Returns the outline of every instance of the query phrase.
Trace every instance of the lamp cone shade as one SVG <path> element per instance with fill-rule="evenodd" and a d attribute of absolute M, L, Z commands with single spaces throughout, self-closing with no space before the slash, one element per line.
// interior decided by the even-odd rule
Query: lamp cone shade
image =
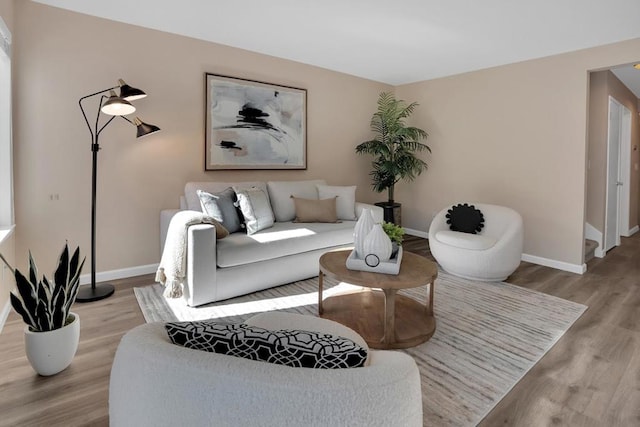
<path fill-rule="evenodd" d="M 131 103 L 126 100 L 122 98 L 117 96 L 114 91 L 110 91 L 110 96 L 101 108 L 102 112 L 109 115 L 120 116 L 127 115 L 133 113 L 136 109 Z"/>
<path fill-rule="evenodd" d="M 134 121 L 135 126 L 136 124 L 137 130 L 137 138 L 140 138 L 153 133 L 157 132 L 161 130 L 160 128 L 154 125 L 145 123 L 141 121 L 137 116 Z"/>
<path fill-rule="evenodd" d="M 121 98 L 127 101 L 132 101 L 140 99 L 146 97 L 147 95 L 145 92 L 137 88 L 132 87 L 127 84 L 122 78 L 118 80 L 120 87 L 120 98 Z"/>

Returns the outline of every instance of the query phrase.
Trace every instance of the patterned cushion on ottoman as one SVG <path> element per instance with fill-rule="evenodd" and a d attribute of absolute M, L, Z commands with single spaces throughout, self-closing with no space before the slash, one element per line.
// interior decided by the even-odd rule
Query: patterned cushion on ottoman
<path fill-rule="evenodd" d="M 175 322 L 164 324 L 171 341 L 175 344 L 190 348 L 294 367 L 321 368 L 327 369 L 363 367 L 367 358 L 367 351 L 349 339 L 324 333 L 296 330 L 269 330 L 244 324 L 229 324 L 208 320 L 207 321 Z"/>

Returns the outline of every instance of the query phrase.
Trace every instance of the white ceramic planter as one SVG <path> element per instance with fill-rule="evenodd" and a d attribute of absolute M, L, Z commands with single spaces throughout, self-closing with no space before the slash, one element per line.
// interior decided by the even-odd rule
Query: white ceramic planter
<path fill-rule="evenodd" d="M 26 355 L 32 367 L 39 375 L 46 376 L 50 376 L 60 372 L 69 366 L 77 350 L 79 341 L 80 331 L 80 319 L 77 314 L 70 312 L 69 317 L 73 316 L 74 320 L 70 323 L 62 328 L 51 331 L 41 332 L 36 332 L 30 331 L 27 325 L 24 331 Z"/>
<path fill-rule="evenodd" d="M 371 254 L 376 256 L 378 258 L 378 262 L 385 262 L 389 260 L 392 252 L 392 243 L 390 239 L 384 231 L 381 224 L 375 224 L 374 226 L 367 236 L 364 241 L 364 251 L 365 257 Z"/>
<path fill-rule="evenodd" d="M 358 258 L 363 259 L 365 255 L 364 248 L 364 242 L 367 236 L 375 224 L 373 216 L 371 210 L 368 208 L 364 208 L 354 228 L 354 245 L 355 253 Z"/>

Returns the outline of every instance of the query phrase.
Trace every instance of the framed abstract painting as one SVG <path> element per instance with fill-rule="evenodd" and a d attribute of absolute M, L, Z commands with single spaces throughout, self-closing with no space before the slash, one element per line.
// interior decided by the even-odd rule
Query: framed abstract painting
<path fill-rule="evenodd" d="M 306 90 L 297 88 L 226 76 L 205 73 L 206 103 L 205 170 L 254 169 L 306 169 Z"/>

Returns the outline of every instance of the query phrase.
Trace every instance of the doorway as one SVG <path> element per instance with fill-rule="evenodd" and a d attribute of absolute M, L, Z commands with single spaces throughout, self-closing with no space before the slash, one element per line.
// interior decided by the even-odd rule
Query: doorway
<path fill-rule="evenodd" d="M 604 253 L 615 247 L 620 245 L 620 235 L 629 236 L 630 170 L 631 111 L 614 98 L 609 96 L 608 118 L 607 167 L 604 243 Z"/>

